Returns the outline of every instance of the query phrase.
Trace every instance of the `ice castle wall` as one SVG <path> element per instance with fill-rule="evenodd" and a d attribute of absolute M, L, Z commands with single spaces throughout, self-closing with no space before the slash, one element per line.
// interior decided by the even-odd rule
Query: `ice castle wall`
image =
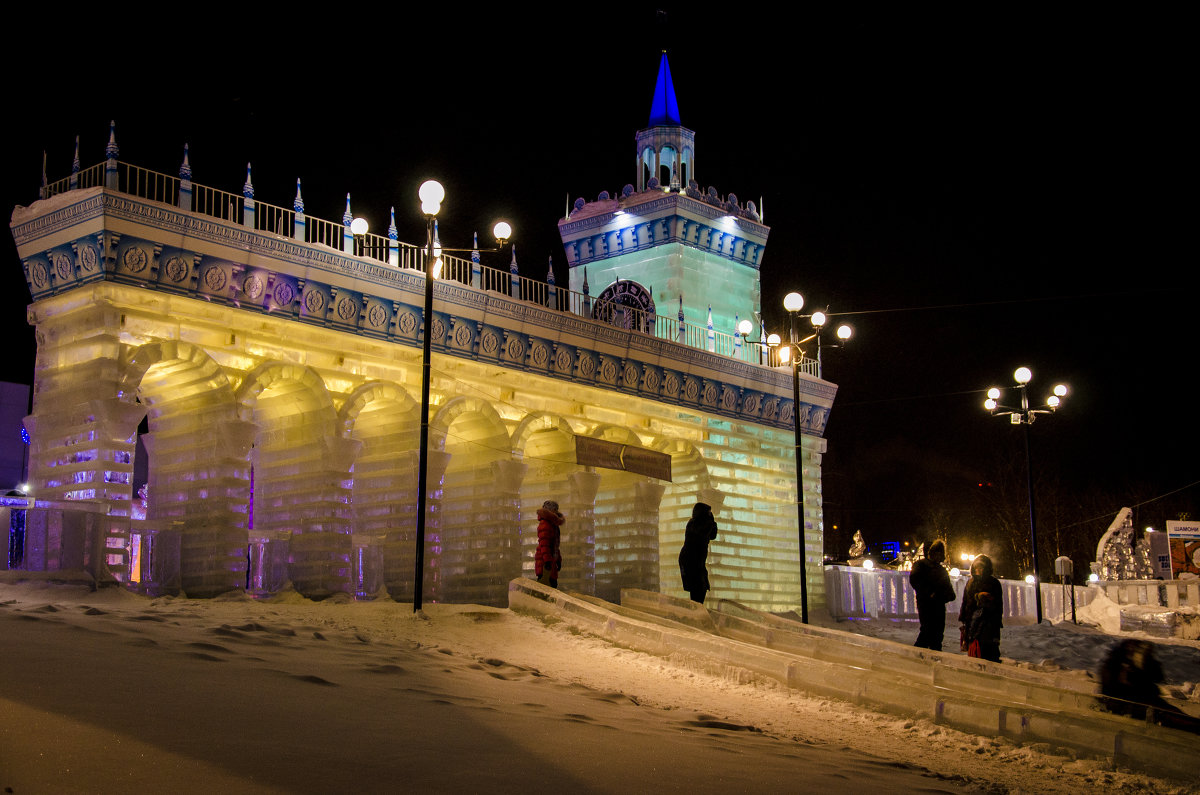
<path fill-rule="evenodd" d="M 415 552 L 415 449 L 419 421 L 421 272 L 364 262 L 327 247 L 306 245 L 108 190 L 71 191 L 14 213 L 13 229 L 34 300 L 29 312 L 38 340 L 29 477 L 37 499 L 102 505 L 98 567 L 118 580 L 206 596 L 237 588 L 269 593 L 288 584 L 315 598 L 341 592 L 411 598 Z M 425 599 L 504 604 L 507 580 L 531 572 L 536 507 L 550 497 L 563 506 L 564 587 L 610 597 L 631 586 L 682 595 L 675 560 L 693 502 L 713 503 L 721 530 L 708 560 L 714 595 L 777 611 L 800 603 L 793 410 L 801 413 L 801 485 L 811 600 L 821 602 L 820 436 L 836 388 L 805 376 L 801 406 L 793 407 L 789 375 L 456 284 L 438 282 L 436 287 L 431 421 L 430 514 L 425 545 Z M 592 436 L 654 449 L 672 456 L 673 481 L 575 464 L 573 437 Z M 130 517 L 139 425 L 145 417 L 150 496 L 145 521 Z"/>

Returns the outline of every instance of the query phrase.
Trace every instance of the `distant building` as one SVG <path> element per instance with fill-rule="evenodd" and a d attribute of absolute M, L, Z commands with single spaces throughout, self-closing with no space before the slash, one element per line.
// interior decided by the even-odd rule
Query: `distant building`
<path fill-rule="evenodd" d="M 12 228 L 33 300 L 29 314 L 39 338 L 33 409 L 28 419 L 31 487 L 43 510 L 89 509 L 83 560 L 95 574 L 148 589 L 211 596 L 237 587 L 264 594 L 287 586 L 316 599 L 336 592 L 413 598 L 425 252 L 389 237 L 351 235 L 349 201 L 342 225 L 306 217 L 299 186 L 291 209 L 257 200 L 249 171 L 241 195 L 193 184 L 186 154 L 178 179 L 120 162 L 114 130 L 105 162 L 43 188 L 41 201 L 14 210 Z M 822 602 L 820 464 L 835 386 L 805 373 L 796 407 L 790 372 L 765 365 L 760 345 L 734 334 L 733 317 L 753 319 L 759 304 L 758 275 L 768 231 L 751 205 L 690 187 L 695 137 L 678 123 L 665 57 L 650 128 L 638 134 L 639 187 L 578 205 L 560 224 L 570 270 L 570 289 L 449 256 L 434 291 L 429 513 L 425 543 L 425 599 L 504 604 L 508 579 L 531 573 L 536 506 L 552 497 L 564 510 L 562 587 L 615 599 L 623 586 L 682 594 L 675 559 L 694 502 L 712 503 L 721 531 L 710 552 L 712 595 L 779 611 L 799 604 L 797 498 L 803 500 L 811 599 Z M 134 473 L 143 448 L 147 474 L 146 519 L 137 518 Z M 793 412 L 801 416 L 803 460 L 794 461 Z"/>

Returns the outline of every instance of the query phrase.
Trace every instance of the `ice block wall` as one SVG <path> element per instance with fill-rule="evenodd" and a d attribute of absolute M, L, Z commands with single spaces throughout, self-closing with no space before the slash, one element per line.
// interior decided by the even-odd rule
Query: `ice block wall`
<path fill-rule="evenodd" d="M 415 576 L 422 272 L 361 261 L 329 247 L 284 239 L 105 189 L 87 189 L 14 212 L 14 232 L 34 300 L 29 313 L 39 344 L 30 432 L 31 484 L 37 499 L 88 505 L 100 513 L 84 558 L 103 578 L 142 579 L 130 570 L 132 482 L 140 421 L 147 419 L 148 515 L 139 534 L 176 565 L 146 565 L 149 577 L 178 578 L 159 585 L 202 596 L 237 588 L 268 594 L 291 584 L 314 599 L 338 593 L 411 599 Z M 615 328 L 459 283 L 435 284 L 425 592 L 427 599 L 502 603 L 508 578 L 531 573 L 536 506 L 555 498 L 565 512 L 563 587 L 611 596 L 625 586 L 681 593 L 675 562 L 687 518 L 696 500 L 713 504 L 722 530 L 710 554 L 712 594 L 776 611 L 799 604 L 797 500 L 805 516 L 811 600 L 819 603 L 821 538 L 820 433 L 836 388 L 804 376 L 799 496 L 793 443 L 790 378 L 786 373 Z M 591 436 L 668 453 L 672 461 L 672 480 L 575 463 L 574 438 Z"/>

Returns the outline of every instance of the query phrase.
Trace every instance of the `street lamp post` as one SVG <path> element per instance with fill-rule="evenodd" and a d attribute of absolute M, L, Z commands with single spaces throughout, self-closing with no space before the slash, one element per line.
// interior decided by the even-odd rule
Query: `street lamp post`
<path fill-rule="evenodd" d="M 430 405 L 431 349 L 435 245 L 434 224 L 445 194 L 443 186 L 435 180 L 428 180 L 419 187 L 422 212 L 426 220 L 427 230 L 427 251 L 423 322 L 421 410 L 420 437 L 418 451 L 419 461 L 417 489 L 418 493 L 418 508 L 415 543 L 416 547 L 414 593 L 414 612 L 420 612 L 422 605 L 425 531 L 427 504 L 429 413 Z"/>
<path fill-rule="evenodd" d="M 818 354 L 818 378 L 821 377 L 820 353 L 821 349 L 821 332 L 827 320 L 827 313 L 817 312 L 806 316 L 798 315 L 804 305 L 804 298 L 798 292 L 791 292 L 784 297 L 784 308 L 789 313 L 790 327 L 790 344 L 786 347 L 779 347 L 780 360 L 785 364 L 790 362 L 793 376 L 793 413 L 795 450 L 797 514 L 798 522 L 801 599 L 801 619 L 803 624 L 808 624 L 807 569 L 804 506 L 802 495 L 802 447 L 801 443 L 799 369 L 802 356 L 801 344 L 816 339 Z M 796 321 L 798 317 L 809 317 L 815 332 L 804 339 L 798 339 Z M 852 331 L 848 325 L 841 325 L 836 332 L 843 345 L 851 337 Z M 778 345 L 782 341 L 773 333 L 768 339 L 768 345 Z"/>
<path fill-rule="evenodd" d="M 1014 373 L 1015 386 L 1008 388 L 1017 390 L 1019 395 L 1019 406 L 1006 406 L 999 403 L 1002 393 L 1001 389 L 994 387 L 988 390 L 984 406 L 993 416 L 1009 416 L 1011 424 L 1024 426 L 1024 441 L 1027 475 L 1028 505 L 1032 562 L 1032 582 L 1034 589 L 1037 624 L 1041 623 L 1043 615 L 1038 568 L 1038 554 L 1035 515 L 1035 500 L 1031 458 L 1030 427 L 1038 415 L 1054 413 L 1061 404 L 1061 399 L 1066 396 L 1068 389 L 1064 384 L 1056 384 L 1043 407 L 1032 407 L 1029 402 L 1027 386 L 1032 377 L 1031 369 L 1020 366 Z"/>
<path fill-rule="evenodd" d="M 415 538 L 414 612 L 421 611 L 422 603 L 425 536 L 427 509 L 429 416 L 430 411 L 431 354 L 433 307 L 433 284 L 441 269 L 441 253 L 448 251 L 465 251 L 469 249 L 444 249 L 436 239 L 435 228 L 436 218 L 446 194 L 443 186 L 435 180 L 428 180 L 421 185 L 418 192 L 427 227 L 427 249 L 426 274 L 423 318 L 421 411 L 418 476 L 418 508 Z M 512 236 L 512 226 L 502 220 L 494 226 L 493 233 L 501 247 Z"/>

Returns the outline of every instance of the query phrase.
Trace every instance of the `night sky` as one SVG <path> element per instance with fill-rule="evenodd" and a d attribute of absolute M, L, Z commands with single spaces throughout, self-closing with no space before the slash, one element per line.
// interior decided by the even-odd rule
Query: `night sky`
<path fill-rule="evenodd" d="M 309 216 L 340 220 L 346 195 L 380 233 L 394 204 L 402 241 L 423 238 L 415 190 L 422 180 L 436 176 L 448 189 L 439 225 L 445 246 L 465 246 L 500 216 L 512 222 L 522 274 L 541 278 L 552 255 L 560 285 L 568 275 L 555 224 L 569 202 L 634 182 L 634 133 L 646 124 L 659 52 L 668 49 L 683 124 L 696 131 L 698 182 L 758 203 L 771 230 L 761 273 L 767 329 L 783 331 L 782 294 L 798 289 L 811 306 L 846 314 L 857 333 L 849 348 L 825 351 L 825 376 L 840 387 L 826 436 L 825 493 L 828 524 L 863 531 L 869 541 L 925 536 L 933 514 L 998 476 L 1020 448 L 1020 431 L 981 409 L 986 387 L 1008 385 L 1018 364 L 1033 368 L 1033 396 L 1041 399 L 1058 380 L 1073 388 L 1062 410 L 1031 428 L 1037 472 L 1084 514 L 1095 505 L 1101 528 L 1119 505 L 1142 504 L 1139 524 L 1198 510 L 1200 467 L 1195 450 L 1195 255 L 1181 241 L 1195 157 L 1184 116 L 1196 93 L 1185 81 L 1181 19 L 997 7 L 940 13 L 760 11 L 737 16 L 737 4 L 616 4 L 506 16 L 499 11 L 384 11 L 384 16 L 341 23 L 327 9 L 288 31 L 224 16 L 216 6 L 161 31 L 112 16 L 62 27 L 30 10 L 3 34 L 8 84 L 3 206 L 34 201 L 45 149 L 51 181 L 68 175 L 76 133 L 84 168 L 102 160 L 109 119 L 116 119 L 121 160 L 174 175 L 188 142 L 195 182 L 238 192 L 249 160 L 259 201 L 290 207 L 299 176 Z M 0 379 L 27 382 L 32 378 L 32 331 L 22 323 L 29 296 L 10 235 L 4 237 L 2 285 L 11 349 Z"/>

